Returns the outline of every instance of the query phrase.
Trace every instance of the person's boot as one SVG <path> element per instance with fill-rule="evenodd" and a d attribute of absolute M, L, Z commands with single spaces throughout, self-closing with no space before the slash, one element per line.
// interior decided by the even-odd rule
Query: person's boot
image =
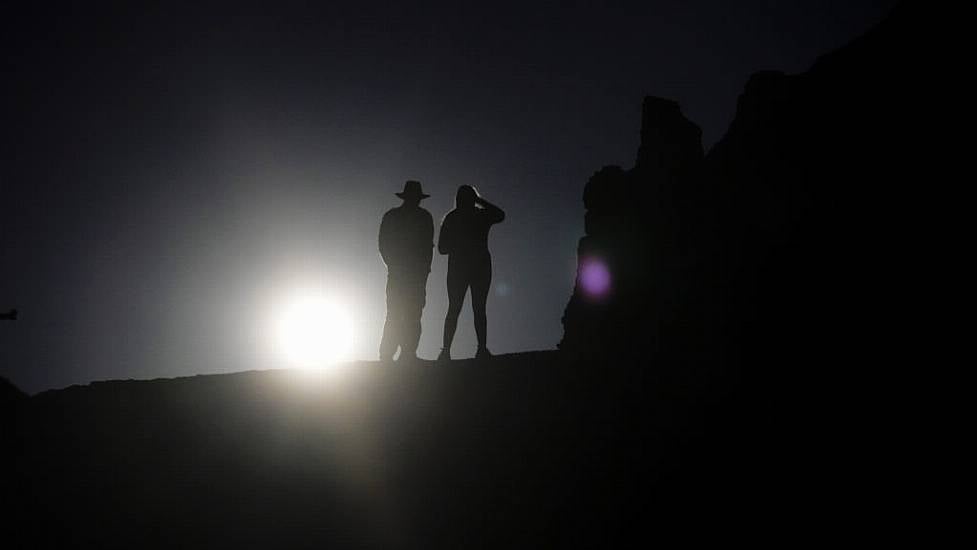
<path fill-rule="evenodd" d="M 437 359 L 437 362 L 446 362 L 451 360 L 450 354 L 450 350 L 446 348 L 442 348 L 442 349 Z"/>
<path fill-rule="evenodd" d="M 492 353 L 485 347 L 481 347 L 477 350 L 475 358 L 478 359 L 485 359 L 493 357 Z"/>

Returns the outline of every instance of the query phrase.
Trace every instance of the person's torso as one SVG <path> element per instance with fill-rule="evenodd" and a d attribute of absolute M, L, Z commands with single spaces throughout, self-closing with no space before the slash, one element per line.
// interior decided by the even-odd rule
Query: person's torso
<path fill-rule="evenodd" d="M 428 270 L 431 257 L 433 242 L 433 221 L 430 214 L 422 208 L 410 208 L 398 207 L 387 212 L 385 222 L 386 228 L 384 237 L 385 241 L 384 245 L 388 251 L 387 259 L 391 264 L 388 268 L 419 270 Z"/>
<path fill-rule="evenodd" d="M 480 257 L 489 255 L 488 242 L 488 236 L 492 225 L 484 211 L 480 209 L 462 210 L 455 210 L 450 213 L 446 222 L 449 226 L 452 241 L 451 256 L 468 257 Z"/>

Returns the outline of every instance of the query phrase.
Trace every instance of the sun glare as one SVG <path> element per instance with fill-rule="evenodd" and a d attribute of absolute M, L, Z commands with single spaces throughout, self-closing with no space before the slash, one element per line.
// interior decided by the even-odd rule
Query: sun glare
<path fill-rule="evenodd" d="M 306 368 L 322 367 L 347 359 L 350 352 L 353 335 L 352 323 L 347 310 L 340 302 L 317 293 L 296 294 L 284 307 L 278 319 L 276 330 L 277 343 L 285 359 L 293 365 Z"/>

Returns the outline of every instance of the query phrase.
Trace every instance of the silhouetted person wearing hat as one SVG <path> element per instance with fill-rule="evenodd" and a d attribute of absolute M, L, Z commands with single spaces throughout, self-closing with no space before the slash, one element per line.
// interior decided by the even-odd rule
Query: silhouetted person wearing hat
<path fill-rule="evenodd" d="M 379 250 L 388 272 L 386 291 L 386 317 L 379 352 L 381 361 L 390 361 L 400 346 L 399 360 L 415 360 L 421 331 L 421 316 L 426 298 L 426 283 L 432 262 L 434 225 L 431 214 L 419 206 L 420 201 L 430 196 L 422 192 L 420 181 L 406 181 L 403 192 L 395 194 L 403 200 L 403 204 L 386 212 L 382 219 L 379 234 Z"/>
<path fill-rule="evenodd" d="M 471 288 L 471 299 L 478 346 L 476 357 L 480 358 L 492 356 L 487 347 L 487 328 L 486 303 L 492 276 L 492 265 L 488 245 L 488 236 L 491 226 L 502 221 L 506 215 L 501 209 L 480 197 L 473 187 L 464 184 L 457 191 L 454 209 L 445 216 L 440 229 L 438 248 L 440 253 L 448 255 L 447 285 L 449 304 L 444 326 L 443 346 L 438 360 L 450 360 L 450 349 L 456 331 L 457 323 L 466 292 Z"/>

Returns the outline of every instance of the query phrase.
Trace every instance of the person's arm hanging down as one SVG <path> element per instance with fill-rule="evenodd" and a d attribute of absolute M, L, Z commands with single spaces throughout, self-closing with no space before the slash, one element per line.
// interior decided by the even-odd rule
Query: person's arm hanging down
<path fill-rule="evenodd" d="M 382 217 L 378 238 L 378 247 L 382 260 L 389 268 L 394 260 L 393 256 L 395 251 L 392 248 L 392 231 L 389 212 Z"/>

